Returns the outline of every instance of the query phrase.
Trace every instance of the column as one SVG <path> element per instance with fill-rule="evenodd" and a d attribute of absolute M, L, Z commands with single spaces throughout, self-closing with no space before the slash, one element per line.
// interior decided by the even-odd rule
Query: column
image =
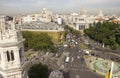
<path fill-rule="evenodd" d="M 5 63 L 7 62 L 7 57 L 6 52 L 2 52 L 1 55 L 1 64 L 3 68 L 3 70 L 6 65 Z"/>
<path fill-rule="evenodd" d="M 17 64 L 18 64 L 19 66 L 20 62 L 19 50 L 14 50 L 14 55 L 16 56 L 14 56 L 16 63 Z"/>

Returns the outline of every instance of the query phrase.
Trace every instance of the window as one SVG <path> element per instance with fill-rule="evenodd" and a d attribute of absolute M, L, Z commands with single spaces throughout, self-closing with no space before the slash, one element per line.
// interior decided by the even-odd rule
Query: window
<path fill-rule="evenodd" d="M 6 52 L 7 58 L 8 63 L 10 60 L 10 58 L 9 51 Z"/>
<path fill-rule="evenodd" d="M 84 21 L 84 19 L 79 19 L 79 21 Z"/>
<path fill-rule="evenodd" d="M 77 18 L 75 18 L 75 21 L 77 21 Z"/>
<path fill-rule="evenodd" d="M 20 61 L 22 61 L 22 48 L 20 48 L 19 53 Z"/>
<path fill-rule="evenodd" d="M 10 61 L 12 61 L 16 58 L 14 58 L 14 53 L 12 49 L 11 52 L 8 51 L 6 52 L 7 58 L 8 63 Z"/>
<path fill-rule="evenodd" d="M 79 25 L 79 30 L 84 30 L 85 29 L 85 25 Z"/>
<path fill-rule="evenodd" d="M 76 26 L 76 23 L 73 23 L 74 26 Z"/>
<path fill-rule="evenodd" d="M 14 58 L 14 53 L 12 49 L 11 51 L 11 59 L 13 62 Z"/>

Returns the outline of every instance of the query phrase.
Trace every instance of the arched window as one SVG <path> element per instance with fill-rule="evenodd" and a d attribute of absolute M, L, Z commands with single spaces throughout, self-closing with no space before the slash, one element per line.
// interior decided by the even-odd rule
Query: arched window
<path fill-rule="evenodd" d="M 22 47 L 21 49 L 20 47 L 19 52 L 20 61 L 22 61 Z"/>
<path fill-rule="evenodd" d="M 9 51 L 6 52 L 7 56 L 7 60 L 9 63 L 10 59 Z"/>
<path fill-rule="evenodd" d="M 11 51 L 11 59 L 13 62 L 14 58 L 14 53 L 12 49 Z"/>

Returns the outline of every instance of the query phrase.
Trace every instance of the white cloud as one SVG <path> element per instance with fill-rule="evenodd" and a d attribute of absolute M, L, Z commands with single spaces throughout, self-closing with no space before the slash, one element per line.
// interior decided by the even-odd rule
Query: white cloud
<path fill-rule="evenodd" d="M 120 0 L 68 0 L 67 7 L 73 7 L 80 6 L 84 6 L 97 5 L 101 5 L 102 8 L 102 5 L 106 4 L 106 6 L 110 6 L 108 5 L 111 4 L 120 3 Z"/>
<path fill-rule="evenodd" d="M 67 12 L 70 11 L 74 11 L 72 12 L 80 10 L 81 8 L 92 9 L 90 8 L 95 9 L 107 9 L 111 10 L 108 8 L 112 8 L 112 10 L 119 11 L 120 9 L 120 0 L 0 0 L 0 9 L 1 11 L 5 11 L 8 12 L 8 10 L 12 11 L 14 10 L 18 12 L 18 9 L 20 9 L 22 13 L 23 8 L 26 12 L 27 9 L 27 13 L 29 11 L 41 10 L 43 8 L 54 9 L 56 11 L 60 11 L 58 10 Z M 117 9 L 119 10 L 116 10 Z"/>
<path fill-rule="evenodd" d="M 39 6 L 44 6 L 49 3 L 46 2 L 48 1 L 42 0 L 37 0 L 35 4 Z"/>

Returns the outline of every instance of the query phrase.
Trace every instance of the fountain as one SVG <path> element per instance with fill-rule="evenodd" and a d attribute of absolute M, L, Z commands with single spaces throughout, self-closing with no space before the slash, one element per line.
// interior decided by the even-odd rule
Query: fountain
<path fill-rule="evenodd" d="M 107 60 L 100 59 L 96 60 L 90 63 L 90 67 L 91 69 L 96 71 L 96 72 L 101 74 L 104 75 L 108 72 L 111 67 L 111 65 L 112 61 L 108 60 Z M 114 63 L 113 71 L 113 75 L 120 75 L 120 65 L 118 63 Z"/>

